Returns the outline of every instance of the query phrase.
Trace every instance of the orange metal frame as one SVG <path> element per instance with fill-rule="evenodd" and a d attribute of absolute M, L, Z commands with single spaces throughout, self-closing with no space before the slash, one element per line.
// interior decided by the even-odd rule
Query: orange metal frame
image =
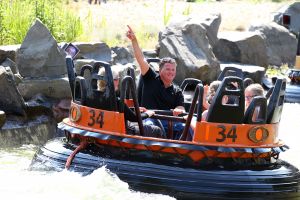
<path fill-rule="evenodd" d="M 194 143 L 217 145 L 235 147 L 273 147 L 282 145 L 278 138 L 278 124 L 226 124 L 214 123 L 203 121 L 196 123 L 195 134 L 193 140 Z"/>
<path fill-rule="evenodd" d="M 115 133 L 123 135 L 126 134 L 125 125 L 124 113 L 115 112 L 113 111 L 109 111 L 98 109 L 88 107 L 75 104 L 73 101 L 71 104 L 69 118 L 64 119 L 64 123 L 65 123 L 71 126 L 95 132 L 111 133 Z"/>

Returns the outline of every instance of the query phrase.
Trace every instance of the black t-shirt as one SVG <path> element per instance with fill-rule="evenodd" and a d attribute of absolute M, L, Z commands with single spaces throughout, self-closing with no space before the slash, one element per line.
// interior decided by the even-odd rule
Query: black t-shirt
<path fill-rule="evenodd" d="M 149 69 L 143 77 L 142 75 L 143 83 L 143 88 L 141 104 L 142 106 L 147 108 L 148 109 L 168 110 L 173 109 L 178 106 L 183 106 L 184 98 L 182 92 L 182 91 L 178 86 L 173 84 L 169 87 L 165 88 L 163 83 L 159 75 L 150 68 Z"/>

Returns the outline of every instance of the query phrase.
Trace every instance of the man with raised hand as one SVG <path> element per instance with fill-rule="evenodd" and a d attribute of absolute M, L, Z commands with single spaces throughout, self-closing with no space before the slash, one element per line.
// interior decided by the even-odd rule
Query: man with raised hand
<path fill-rule="evenodd" d="M 129 25 L 126 35 L 131 41 L 135 57 L 139 65 L 141 73 L 141 77 L 143 82 L 143 93 L 141 101 L 141 105 L 148 109 L 171 110 L 173 111 L 173 115 L 177 116 L 185 111 L 184 106 L 184 99 L 182 91 L 178 86 L 173 83 L 173 81 L 176 75 L 176 61 L 172 58 L 164 58 L 160 60 L 159 67 L 159 73 L 157 73 L 151 68 L 149 64 L 146 60 L 139 45 L 136 37 L 132 29 Z M 183 127 L 182 123 L 174 123 L 174 131 L 181 131 Z M 166 121 L 162 121 L 165 128 L 168 126 Z"/>

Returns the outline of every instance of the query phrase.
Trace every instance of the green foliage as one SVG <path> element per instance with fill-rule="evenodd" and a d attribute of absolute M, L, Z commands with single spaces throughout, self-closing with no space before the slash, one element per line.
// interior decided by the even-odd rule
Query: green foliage
<path fill-rule="evenodd" d="M 2 42 L 3 44 L 4 38 L 6 38 L 6 34 L 7 30 L 6 29 L 3 25 L 4 21 L 3 10 L 4 10 L 4 6 L 2 1 L 0 1 L 0 45 Z"/>
<path fill-rule="evenodd" d="M 164 25 L 166 25 L 168 23 L 172 15 L 173 7 L 173 5 L 167 12 L 167 0 L 164 0 L 163 11 L 163 15 L 164 19 L 163 17 Z"/>
<path fill-rule="evenodd" d="M 183 12 L 184 13 L 182 14 L 187 16 L 191 14 L 192 10 L 190 3 L 187 7 L 186 6 Z"/>
<path fill-rule="evenodd" d="M 283 65 L 279 67 L 269 66 L 266 72 L 266 74 L 268 77 L 272 77 L 277 76 L 282 77 L 282 76 L 286 77 L 289 70 L 289 68 L 287 64 L 286 64 L 284 65 Z"/>
<path fill-rule="evenodd" d="M 158 29 L 157 31 L 155 27 L 148 26 L 150 25 L 141 24 L 141 25 L 136 31 L 136 37 L 138 38 L 139 42 L 142 47 L 150 46 L 154 46 L 148 44 L 154 41 L 156 44 L 158 40 L 158 34 L 157 36 Z"/>
<path fill-rule="evenodd" d="M 74 14 L 67 10 L 60 9 L 64 6 L 65 1 L 61 0 L 0 0 L 0 45 L 15 44 L 19 44 L 23 41 L 30 26 L 38 17 L 47 27 L 58 42 L 65 41 L 74 41 L 82 32 L 82 27 L 80 19 Z"/>
<path fill-rule="evenodd" d="M 29 9 L 27 5 L 27 1 L 25 0 L 23 1 L 1 1 L 1 13 L 2 17 L 1 24 L 1 31 L 0 29 L 1 39 L 0 44 L 16 44 L 20 42 L 18 41 L 22 41 L 31 22 L 31 21 L 25 19 L 29 17 L 25 11 Z"/>
<path fill-rule="evenodd" d="M 150 25 L 146 25 L 142 23 L 139 27 L 135 27 L 135 34 L 139 41 L 140 46 L 143 47 L 155 46 L 158 40 L 158 36 L 157 32 L 160 31 L 155 27 Z M 120 31 L 116 31 L 113 29 L 102 29 L 99 33 L 99 38 L 109 46 L 111 47 L 116 46 L 120 46 L 128 44 L 128 40 L 123 32 L 121 28 Z"/>

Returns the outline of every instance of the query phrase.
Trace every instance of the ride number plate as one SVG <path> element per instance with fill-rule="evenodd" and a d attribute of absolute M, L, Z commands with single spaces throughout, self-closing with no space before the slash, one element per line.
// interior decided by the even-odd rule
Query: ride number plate
<path fill-rule="evenodd" d="M 97 127 L 102 128 L 104 124 L 104 112 L 102 111 L 97 111 L 93 109 L 91 109 L 87 112 L 89 112 L 89 117 L 87 125 L 91 127 L 95 126 L 99 126 Z"/>
<path fill-rule="evenodd" d="M 216 138 L 216 142 L 224 142 L 226 140 L 230 140 L 234 143 L 236 140 L 237 139 L 236 126 L 234 125 L 230 127 L 227 127 L 223 125 L 219 125 L 217 126 L 218 130 L 217 136 L 219 137 Z"/>

